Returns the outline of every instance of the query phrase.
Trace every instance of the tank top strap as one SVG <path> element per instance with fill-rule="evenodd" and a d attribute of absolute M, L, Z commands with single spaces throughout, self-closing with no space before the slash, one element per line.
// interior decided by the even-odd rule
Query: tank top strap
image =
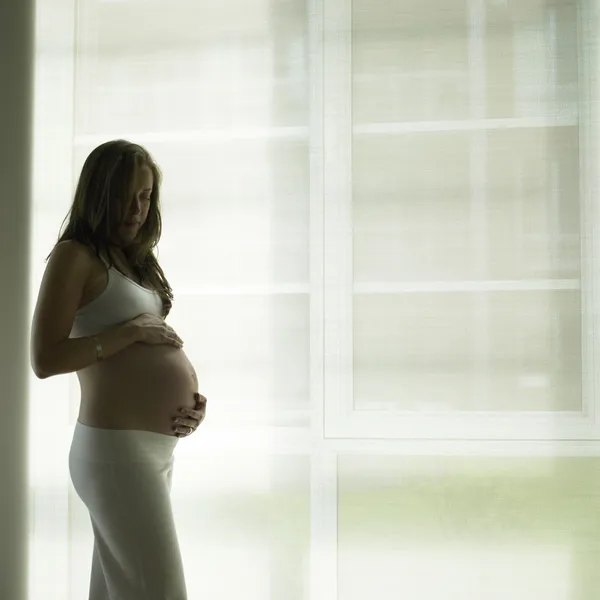
<path fill-rule="evenodd" d="M 102 253 L 99 253 L 99 257 L 100 259 L 107 269 L 108 270 L 110 270 L 110 266 L 108 260 L 104 257 Z"/>

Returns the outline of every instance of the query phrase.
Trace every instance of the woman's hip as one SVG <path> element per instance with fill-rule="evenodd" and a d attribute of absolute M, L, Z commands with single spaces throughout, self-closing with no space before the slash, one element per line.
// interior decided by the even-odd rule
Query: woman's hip
<path fill-rule="evenodd" d="M 82 460 L 91 462 L 130 463 L 149 463 L 157 466 L 170 462 L 179 439 L 173 436 L 152 431 L 133 429 L 115 429 L 94 427 L 85 424 L 78 420 L 76 423 L 70 450 L 70 456 Z"/>

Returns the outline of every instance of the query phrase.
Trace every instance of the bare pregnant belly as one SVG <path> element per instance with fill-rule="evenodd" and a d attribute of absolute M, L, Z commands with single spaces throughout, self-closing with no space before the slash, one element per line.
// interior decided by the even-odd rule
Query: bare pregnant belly
<path fill-rule="evenodd" d="M 173 419 L 183 407 L 194 408 L 194 393 L 198 390 L 197 377 L 194 369 L 183 350 L 167 345 L 151 345 L 136 343 L 107 359 L 79 372 L 78 375 L 81 387 L 81 401 L 79 421 L 89 426 L 112 429 L 138 429 L 173 435 Z"/>

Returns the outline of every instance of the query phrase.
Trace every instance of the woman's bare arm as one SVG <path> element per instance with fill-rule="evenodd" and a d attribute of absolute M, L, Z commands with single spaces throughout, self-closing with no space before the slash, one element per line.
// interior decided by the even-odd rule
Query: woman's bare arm
<path fill-rule="evenodd" d="M 74 241 L 66 241 L 57 245 L 50 257 L 41 284 L 32 323 L 31 338 L 31 365 L 37 377 L 44 379 L 55 375 L 74 372 L 85 368 L 97 362 L 96 344 L 93 337 L 69 338 L 79 304 L 87 281 L 92 271 L 93 259 L 87 248 Z M 139 329 L 127 323 L 112 328 L 95 336 L 101 344 L 103 356 L 107 358 L 134 343 L 138 341 Z"/>

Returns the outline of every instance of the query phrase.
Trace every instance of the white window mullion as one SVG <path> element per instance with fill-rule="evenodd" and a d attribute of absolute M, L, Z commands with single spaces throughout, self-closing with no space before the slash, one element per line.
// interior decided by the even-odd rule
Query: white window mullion
<path fill-rule="evenodd" d="M 310 600 L 335 600 L 338 596 L 338 583 L 337 579 L 338 569 L 338 536 L 337 525 L 338 521 L 337 506 L 338 497 L 337 490 L 337 453 L 331 450 L 326 451 L 323 444 L 318 444 L 313 450 L 311 455 L 310 528 L 310 565 L 309 596 Z"/>
<path fill-rule="evenodd" d="M 310 118 L 309 116 L 310 139 L 309 151 L 310 169 L 310 222 L 309 226 L 310 294 L 310 387 L 311 409 L 311 443 L 320 444 L 324 437 L 324 265 L 324 216 L 323 193 L 324 189 L 323 116 L 323 97 L 324 93 L 323 66 L 323 3 L 319 0 L 309 0 L 308 21 Z"/>
<path fill-rule="evenodd" d="M 489 252 L 488 244 L 489 230 L 487 223 L 487 141 L 488 133 L 484 130 L 474 130 L 470 136 L 470 172 L 472 252 L 476 262 L 475 271 L 477 279 L 485 280 L 488 274 Z M 486 103 L 486 74 L 485 55 L 486 9 L 484 0 L 470 0 L 467 13 L 469 21 L 469 37 L 468 41 L 470 80 L 469 96 L 470 104 L 470 118 L 483 121 L 487 116 Z M 489 356 L 490 336 L 489 293 L 475 293 L 472 297 L 473 318 L 477 324 L 472 342 L 472 363 L 477 366 L 478 376 L 472 379 L 473 398 L 484 398 L 483 403 L 488 404 L 490 375 L 491 369 Z"/>
<path fill-rule="evenodd" d="M 600 4 L 599 0 L 582 0 L 579 5 L 578 18 L 578 48 L 579 118 L 581 225 L 581 291 L 582 337 L 582 369 L 583 411 L 593 422 L 597 428 L 600 423 L 600 403 L 596 402 L 597 391 L 600 387 L 600 370 L 598 366 L 597 342 L 598 336 L 598 304 L 600 300 L 600 278 L 597 274 L 600 257 L 598 242 L 600 238 L 600 219 L 597 205 L 600 189 L 598 174 L 600 170 L 600 155 L 598 151 L 598 141 L 600 134 L 600 120 L 598 116 L 598 102 L 600 98 L 599 79 L 597 75 L 600 64 L 598 37 L 597 33 L 600 26 L 598 15 Z"/>
<path fill-rule="evenodd" d="M 320 0 L 309 0 L 308 18 L 310 70 L 310 285 L 310 386 L 311 408 L 310 454 L 310 559 L 309 600 L 329 600 L 337 598 L 337 455 L 329 449 L 325 441 L 325 373 L 326 357 L 325 334 L 328 321 L 325 306 L 325 279 L 327 272 L 325 261 L 326 254 L 324 189 L 326 177 L 329 172 L 325 164 L 324 135 L 333 106 L 325 107 L 325 99 L 329 81 L 324 77 L 325 53 L 324 13 L 332 8 Z"/>
<path fill-rule="evenodd" d="M 353 317 L 352 176 L 352 5 L 351 0 L 328 0 L 324 5 L 324 215 L 325 241 L 324 259 L 325 279 L 324 307 L 325 359 L 325 437 L 336 437 L 338 424 L 350 416 L 352 409 L 353 387 L 353 348 L 352 339 Z"/>

